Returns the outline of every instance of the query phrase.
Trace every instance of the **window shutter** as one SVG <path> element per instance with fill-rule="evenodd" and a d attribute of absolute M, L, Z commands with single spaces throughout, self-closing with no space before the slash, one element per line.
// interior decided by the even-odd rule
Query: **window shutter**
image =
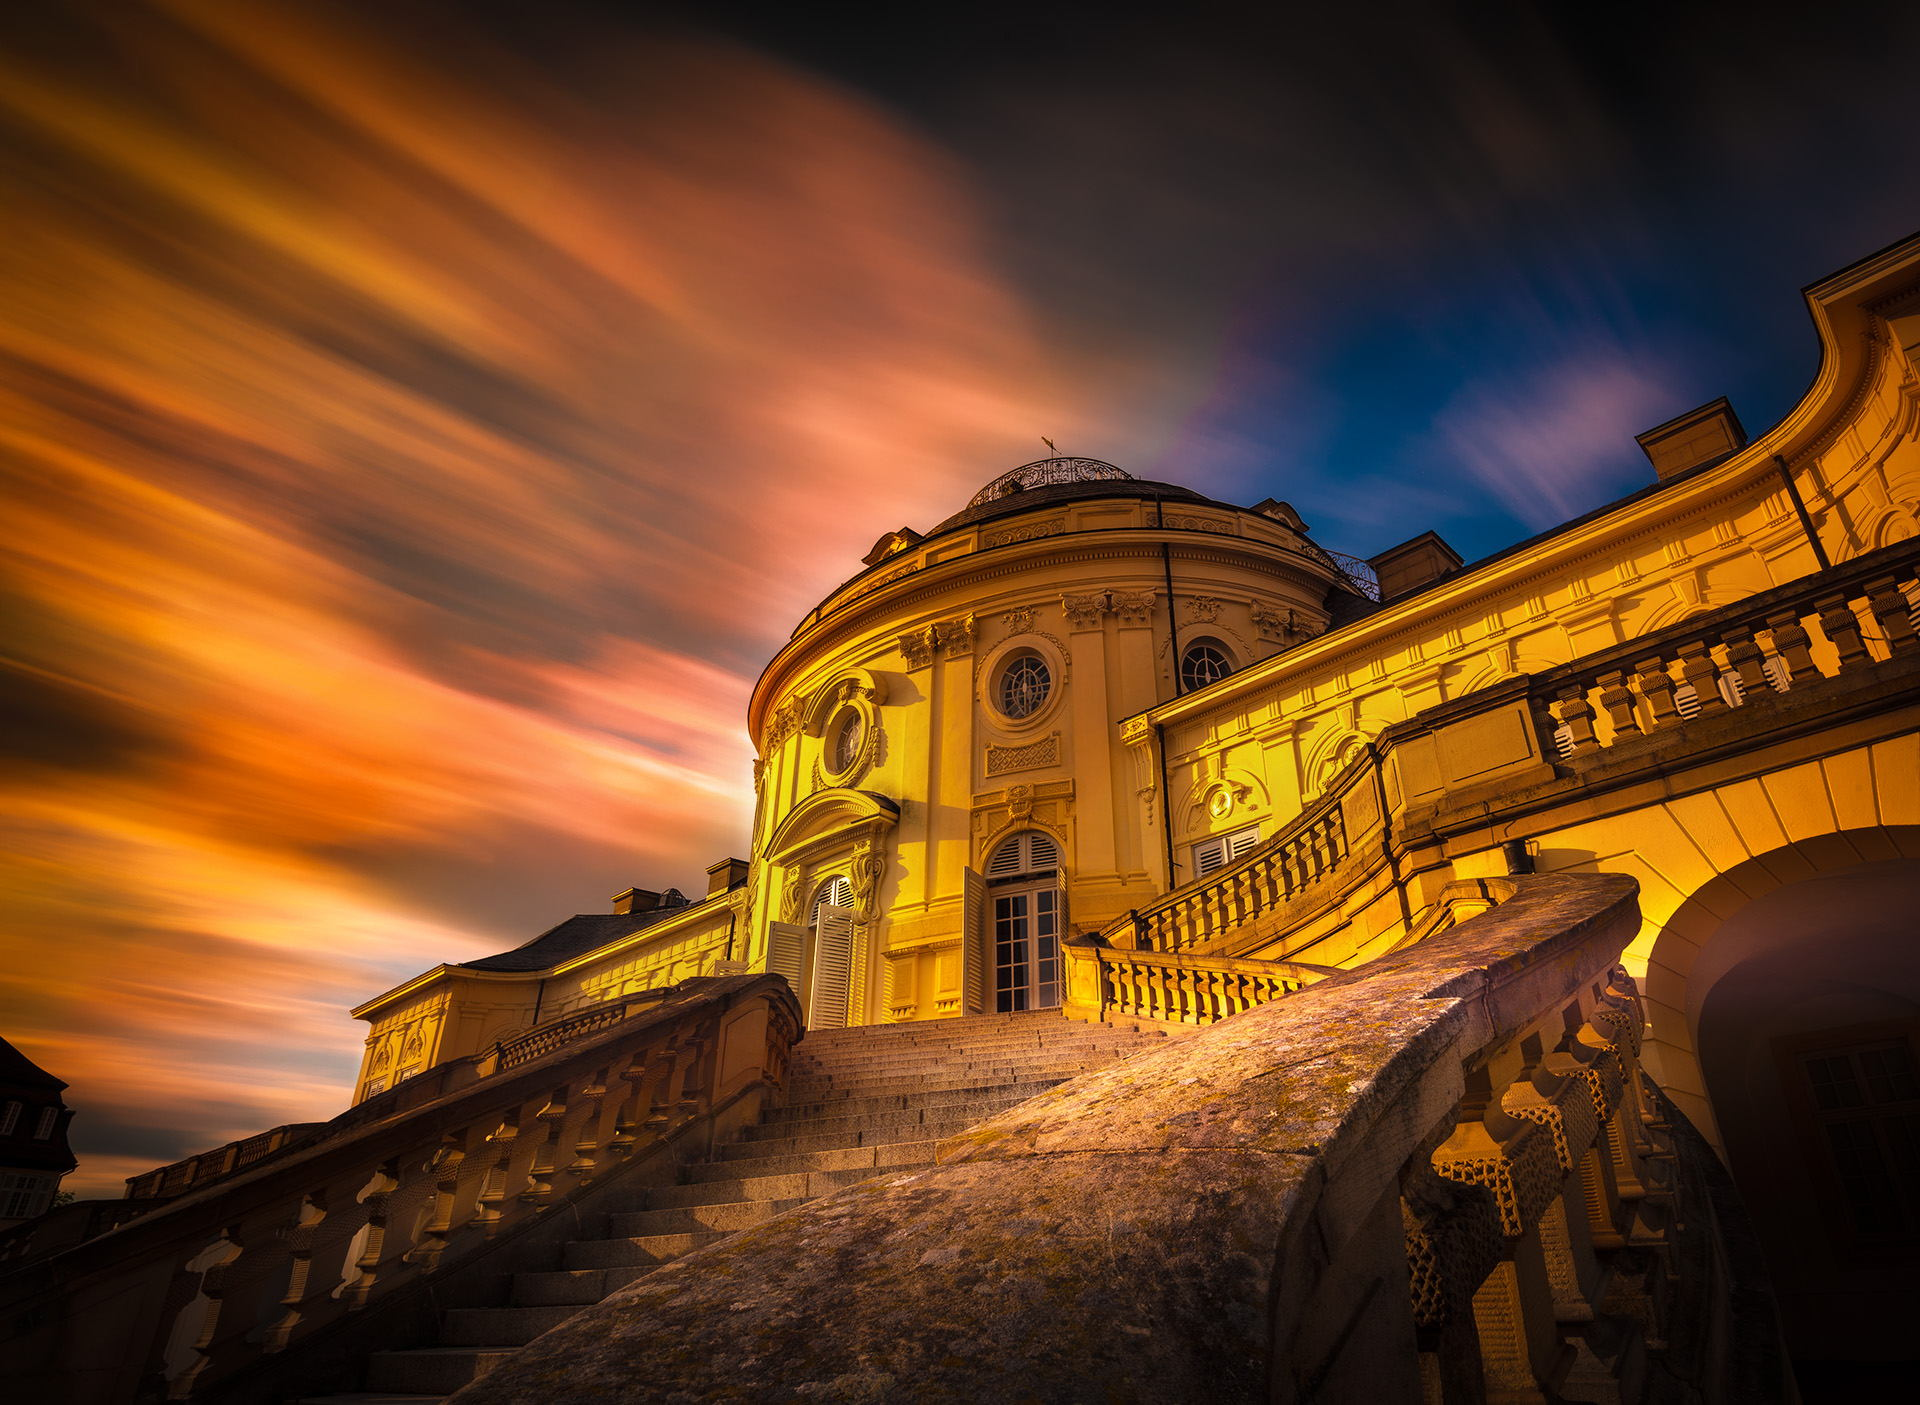
<path fill-rule="evenodd" d="M 808 1027 L 818 1029 L 843 1027 L 847 1024 L 852 955 L 853 912 L 845 907 L 823 905 L 820 909 L 815 936 L 812 989 L 807 1012 Z"/>
<path fill-rule="evenodd" d="M 1224 866 L 1226 862 L 1224 840 L 1216 838 L 1196 844 L 1193 848 L 1196 876 L 1201 877 L 1207 876 Z"/>
<path fill-rule="evenodd" d="M 998 846 L 988 862 L 986 873 L 987 878 L 1000 878 L 1023 872 L 1022 855 L 1022 836 L 1017 834 L 1007 838 Z"/>
<path fill-rule="evenodd" d="M 767 971 L 785 977 L 797 995 L 801 992 L 806 930 L 796 924 L 780 923 L 770 923 Z"/>
<path fill-rule="evenodd" d="M 1058 866 L 1060 858 L 1058 847 L 1051 836 L 1039 831 L 1029 831 L 1026 836 L 1029 844 L 1029 860 L 1026 866 L 1028 871 L 1036 872 Z"/>
<path fill-rule="evenodd" d="M 1011 834 L 997 846 L 987 864 L 985 876 L 991 880 L 1027 873 L 1039 873 L 1057 867 L 1060 861 L 1059 847 L 1050 835 L 1035 829 Z"/>
<path fill-rule="evenodd" d="M 982 875 L 968 867 L 964 872 L 962 955 L 962 992 L 965 1014 L 986 1013 L 991 963 L 988 945 L 987 918 L 988 908 L 986 883 Z"/>
<path fill-rule="evenodd" d="M 1251 826 L 1243 830 L 1226 837 L 1226 862 L 1230 863 L 1236 861 L 1252 851 L 1259 844 L 1259 831 L 1257 826 Z"/>

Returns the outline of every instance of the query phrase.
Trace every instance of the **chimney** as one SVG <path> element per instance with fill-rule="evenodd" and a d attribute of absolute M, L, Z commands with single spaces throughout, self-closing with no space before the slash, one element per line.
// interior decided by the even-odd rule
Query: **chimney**
<path fill-rule="evenodd" d="M 655 891 L 636 888 L 630 888 L 613 896 L 613 912 L 618 915 L 632 915 L 654 910 L 660 903 L 661 894 Z"/>
<path fill-rule="evenodd" d="M 1461 567 L 1463 559 L 1434 532 L 1429 531 L 1367 559 L 1377 575 L 1382 601 L 1390 600 L 1447 575 Z"/>
<path fill-rule="evenodd" d="M 1746 445 L 1747 437 L 1727 398 L 1722 397 L 1637 435 L 1636 440 L 1651 462 L 1660 481 L 1665 481 L 1693 469 L 1723 460 Z"/>
<path fill-rule="evenodd" d="M 706 871 L 709 878 L 708 897 L 740 887 L 746 881 L 748 862 L 737 858 L 727 858 L 709 867 Z"/>

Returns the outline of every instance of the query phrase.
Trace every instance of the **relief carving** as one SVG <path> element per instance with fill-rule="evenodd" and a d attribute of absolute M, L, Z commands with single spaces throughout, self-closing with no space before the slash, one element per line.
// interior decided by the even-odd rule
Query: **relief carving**
<path fill-rule="evenodd" d="M 931 627 L 900 635 L 899 646 L 909 670 L 926 667 L 932 662 L 935 634 Z"/>
<path fill-rule="evenodd" d="M 1110 607 L 1122 625 L 1144 625 L 1149 624 L 1157 592 L 1148 591 L 1110 591 Z"/>
<path fill-rule="evenodd" d="M 1057 764 L 1059 756 L 1059 734 L 1056 732 L 1036 742 L 1016 747 L 1005 747 L 990 744 L 987 748 L 985 769 L 988 776 L 1043 766 Z"/>
<path fill-rule="evenodd" d="M 1212 622 L 1217 618 L 1222 604 L 1217 598 L 1206 596 L 1193 596 L 1185 600 L 1185 608 L 1189 619 L 1198 622 Z"/>
<path fill-rule="evenodd" d="M 1104 592 L 1087 594 L 1067 594 L 1062 596 L 1062 601 L 1070 626 L 1080 629 L 1097 627 L 1108 606 L 1108 595 Z"/>
<path fill-rule="evenodd" d="M 853 891 L 856 919 L 862 923 L 871 923 L 877 919 L 879 884 L 887 868 L 887 861 L 875 846 L 863 845 L 855 851 L 849 870 L 849 881 Z"/>
<path fill-rule="evenodd" d="M 955 619 L 938 622 L 933 627 L 935 639 L 945 658 L 956 659 L 972 653 L 975 617 L 970 614 Z"/>
<path fill-rule="evenodd" d="M 1029 606 L 1017 608 L 1006 612 L 1001 617 L 1010 634 L 1018 634 L 1032 632 L 1035 626 L 1036 607 Z"/>
<path fill-rule="evenodd" d="M 1050 519 L 1045 521 L 1006 528 L 985 534 L 982 540 L 983 549 L 1048 537 L 1065 533 L 1065 519 Z"/>

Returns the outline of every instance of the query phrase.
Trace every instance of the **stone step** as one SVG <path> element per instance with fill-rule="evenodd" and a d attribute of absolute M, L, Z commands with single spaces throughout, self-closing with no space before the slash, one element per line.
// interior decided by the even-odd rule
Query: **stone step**
<path fill-rule="evenodd" d="M 409 1393 L 446 1396 L 512 1357 L 514 1348 L 442 1347 L 374 1352 L 368 1360 L 367 1384 L 370 1392 Z"/>
<path fill-rule="evenodd" d="M 847 1146 L 863 1144 L 858 1139 L 865 1133 L 914 1128 L 934 1122 L 979 1121 L 1029 1100 L 1035 1093 L 1030 1092 L 1011 1097 L 989 1098 L 931 1108 L 868 1113 L 846 1117 L 818 1117 L 799 1121 L 764 1124 L 754 1129 L 755 1135 L 742 1138 L 740 1145 L 750 1146 L 797 1135 L 845 1136 Z"/>
<path fill-rule="evenodd" d="M 964 1058 L 913 1060 L 838 1061 L 794 1068 L 789 1082 L 797 1086 L 820 1080 L 838 1083 L 853 1079 L 892 1079 L 904 1082 L 964 1074 L 979 1074 L 989 1078 L 1017 1077 L 1026 1070 L 1070 1063 L 1085 1066 L 1103 1065 L 1130 1057 L 1139 1050 L 1076 1049 L 1035 1051 L 1030 1055 L 997 1054 L 975 1059 Z"/>
<path fill-rule="evenodd" d="M 807 1151 L 784 1152 L 766 1156 L 747 1156 L 691 1165 L 682 1172 L 691 1181 L 731 1179 L 750 1175 L 779 1174 L 797 1171 L 865 1169 L 870 1176 L 905 1165 L 931 1162 L 936 1142 L 930 1140 Z"/>
<path fill-rule="evenodd" d="M 977 1073 L 916 1080 L 854 1079 L 839 1083 L 797 1082 L 789 1089 L 794 1101 L 836 1101 L 852 1097 L 881 1096 L 897 1093 L 946 1091 L 975 1088 L 987 1089 L 1043 1080 L 1059 1082 L 1106 1064 L 1073 1062 L 1068 1064 L 1031 1068 L 996 1079 L 984 1079 Z"/>
<path fill-rule="evenodd" d="M 523 1345 L 576 1314 L 579 1305 L 548 1305 L 487 1308 L 455 1308 L 442 1311 L 439 1342 L 448 1346 L 489 1347 Z"/>
<path fill-rule="evenodd" d="M 869 1043 L 848 1043 L 833 1047 L 799 1046 L 791 1056 L 797 1065 L 826 1064 L 850 1060 L 914 1059 L 965 1056 L 977 1058 L 1005 1054 L 1021 1055 L 1052 1049 L 1147 1047 L 1165 1041 L 1165 1034 L 1117 1034 L 1112 1032 L 1078 1035 L 1052 1031 L 1045 1034 L 1027 1033 L 980 1040 L 904 1040 Z"/>
<path fill-rule="evenodd" d="M 651 1269 L 725 1237 L 729 1231 L 700 1230 L 690 1232 L 621 1236 L 572 1241 L 562 1248 L 563 1269 L 620 1268 Z"/>
<path fill-rule="evenodd" d="M 975 1125 L 978 1120 L 961 1117 L 928 1123 L 869 1129 L 851 1137 L 845 1133 L 808 1134 L 802 1133 L 787 1137 L 735 1143 L 720 1148 L 720 1159 L 730 1161 L 756 1156 L 843 1149 L 849 1146 L 876 1148 L 908 1141 L 935 1140 L 955 1135 Z"/>
<path fill-rule="evenodd" d="M 584 1306 L 596 1303 L 613 1292 L 649 1272 L 656 1265 L 651 1264 L 518 1272 L 512 1276 L 509 1305 L 519 1307 Z M 596 1243 L 632 1243 L 624 1240 L 608 1241 L 582 1241 Z"/>
<path fill-rule="evenodd" d="M 611 1216 L 614 1237 L 646 1237 L 660 1235 L 674 1235 L 716 1230 L 729 1232 L 757 1225 L 778 1214 L 806 1203 L 809 1197 L 799 1196 L 780 1199 L 725 1202 L 673 1208 L 622 1213 Z"/>
<path fill-rule="evenodd" d="M 657 1188 L 651 1194 L 651 1209 L 665 1209 L 737 1201 L 777 1200 L 798 1198 L 812 1200 L 870 1178 L 879 1172 L 872 1166 L 836 1171 L 803 1171 L 745 1176 L 728 1180 L 714 1180 Z"/>
<path fill-rule="evenodd" d="M 857 1098 L 839 1098 L 791 1104 L 763 1112 L 761 1125 L 785 1125 L 822 1116 L 844 1117 L 965 1106 L 976 1102 L 1009 1099 L 1023 1100 L 1056 1085 L 1061 1080 L 1049 1078 L 1008 1084 L 986 1084 L 976 1088 L 883 1094 Z"/>
<path fill-rule="evenodd" d="M 441 1405 L 446 1397 L 439 1395 L 432 1395 L 357 1392 L 316 1397 L 299 1397 L 292 1405 Z"/>

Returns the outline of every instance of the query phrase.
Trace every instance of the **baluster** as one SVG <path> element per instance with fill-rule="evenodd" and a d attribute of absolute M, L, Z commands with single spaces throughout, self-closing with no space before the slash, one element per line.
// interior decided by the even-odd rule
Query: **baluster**
<path fill-rule="evenodd" d="M 376 1288 L 384 1256 L 390 1196 L 399 1186 L 396 1163 L 390 1161 L 378 1167 L 354 1197 L 367 1208 L 366 1232 L 361 1252 L 348 1267 L 353 1276 L 340 1295 L 344 1308 L 351 1313 L 363 1308 Z"/>
<path fill-rule="evenodd" d="M 535 1206 L 546 1204 L 553 1196 L 553 1181 L 558 1169 L 558 1147 L 567 1113 L 567 1089 L 563 1086 L 553 1090 L 546 1101 L 534 1114 L 542 1133 L 535 1146 L 525 1185 L 515 1198 L 524 1205 Z"/>
<path fill-rule="evenodd" d="M 1620 670 L 1613 670 L 1599 676 L 1597 701 L 1607 717 L 1616 742 L 1626 733 L 1641 731 L 1633 709 L 1633 696 L 1625 684 L 1625 673 Z"/>
<path fill-rule="evenodd" d="M 490 1237 L 499 1227 L 503 1217 L 503 1207 L 508 1198 L 511 1167 L 519 1133 L 520 1108 L 508 1109 L 502 1120 L 485 1138 L 485 1153 L 490 1159 L 477 1199 L 475 1212 L 469 1223 L 479 1228 Z"/>
<path fill-rule="evenodd" d="M 1695 641 L 1681 645 L 1678 650 L 1683 678 L 1694 692 L 1699 715 L 1703 716 L 1726 709 L 1728 705 L 1719 688 L 1720 671 L 1709 652 L 1708 645 L 1703 641 Z"/>
<path fill-rule="evenodd" d="M 294 1224 L 286 1233 L 285 1246 L 293 1262 L 286 1291 L 279 1300 L 283 1313 L 268 1329 L 262 1341 L 262 1350 L 267 1353 L 275 1353 L 285 1348 L 299 1324 L 306 1315 L 305 1302 L 311 1287 L 313 1255 L 326 1214 L 324 1191 L 315 1190 L 304 1196 L 296 1213 Z"/>
<path fill-rule="evenodd" d="M 431 1271 L 438 1263 L 454 1230 L 460 1171 L 467 1158 L 466 1149 L 467 1131 L 463 1130 L 443 1135 L 422 1168 L 431 1188 L 428 1218 L 422 1230 L 420 1242 L 409 1251 L 408 1259 L 425 1271 Z"/>
<path fill-rule="evenodd" d="M 1736 691 L 1742 702 L 1769 687 L 1762 665 L 1762 651 L 1754 641 L 1751 628 L 1723 632 L 1727 663 L 1736 680 Z"/>
<path fill-rule="evenodd" d="M 193 1298 L 180 1308 L 174 1319 L 162 1365 L 167 1385 L 167 1399 L 186 1399 L 191 1395 L 196 1378 L 208 1369 L 218 1335 L 226 1291 L 231 1286 L 227 1281 L 229 1268 L 243 1253 L 241 1244 L 234 1239 L 231 1227 L 182 1265 L 184 1273 L 197 1275 Z"/>
<path fill-rule="evenodd" d="M 1894 577 L 1886 577 L 1868 584 L 1866 588 L 1869 609 L 1879 623 L 1890 652 L 1897 655 L 1920 645 L 1920 634 L 1916 634 L 1912 617 L 1913 608 Z"/>
<path fill-rule="evenodd" d="M 600 1145 L 605 1134 L 606 1109 L 610 1068 L 604 1067 L 597 1070 L 578 1094 L 578 1101 L 585 1110 L 574 1149 L 575 1156 L 565 1169 L 581 1186 L 590 1183 L 598 1174 Z"/>
<path fill-rule="evenodd" d="M 1778 686 L 1783 689 L 1791 687 L 1794 681 L 1818 676 L 1812 661 L 1809 636 L 1795 611 L 1769 615 L 1767 625 L 1778 671 Z"/>
<path fill-rule="evenodd" d="M 1870 661 L 1870 656 L 1861 635 L 1858 620 L 1847 598 L 1843 595 L 1824 598 L 1816 603 L 1821 630 L 1838 653 L 1838 669 L 1843 672 L 1853 667 Z"/>
<path fill-rule="evenodd" d="M 1663 660 L 1656 656 L 1636 662 L 1633 666 L 1635 670 L 1634 683 L 1648 707 L 1650 732 L 1669 725 L 1680 719 L 1674 697 L 1674 683 Z"/>
<path fill-rule="evenodd" d="M 1567 753 L 1576 756 L 1599 745 L 1592 724 L 1594 710 L 1585 698 L 1585 688 L 1570 684 L 1562 686 L 1550 710 L 1559 725 L 1567 729 L 1568 736 Z"/>

